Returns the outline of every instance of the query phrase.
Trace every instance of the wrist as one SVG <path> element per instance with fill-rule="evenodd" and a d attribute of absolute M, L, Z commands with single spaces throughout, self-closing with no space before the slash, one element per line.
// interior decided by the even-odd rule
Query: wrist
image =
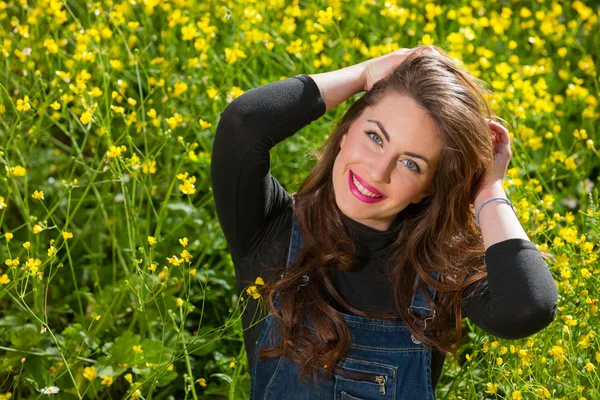
<path fill-rule="evenodd" d="M 365 82 L 364 79 L 364 65 L 361 63 L 333 71 L 308 75 L 315 81 L 326 104 L 326 112 L 358 93 L 364 91 Z"/>
<path fill-rule="evenodd" d="M 498 197 L 509 198 L 502 187 L 501 182 L 484 188 L 478 193 L 473 203 L 475 210 L 478 210 L 482 203 L 487 200 L 491 198 Z"/>

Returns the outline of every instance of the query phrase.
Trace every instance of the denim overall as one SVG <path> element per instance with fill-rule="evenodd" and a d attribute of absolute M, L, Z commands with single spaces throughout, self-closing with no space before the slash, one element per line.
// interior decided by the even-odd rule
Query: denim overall
<path fill-rule="evenodd" d="M 310 380 L 298 383 L 298 369 L 295 362 L 286 357 L 270 358 L 263 360 L 257 360 L 260 346 L 277 344 L 281 339 L 278 332 L 278 324 L 273 324 L 274 315 L 267 315 L 264 326 L 259 335 L 254 354 L 251 377 L 250 400 L 278 400 L 282 399 L 305 400 L 372 400 L 376 399 L 435 400 L 435 395 L 431 380 L 431 364 L 432 348 L 417 340 L 401 320 L 391 321 L 368 318 L 341 313 L 350 329 L 352 337 L 352 345 L 348 352 L 339 361 L 334 371 L 325 382 L 320 381 L 315 389 Z M 294 214 L 292 232 L 288 253 L 287 266 L 293 264 L 299 255 L 302 243 L 298 221 Z M 413 298 L 409 312 L 413 315 L 429 319 L 433 317 L 421 289 Z M 435 299 L 435 289 L 427 285 L 431 298 Z M 269 329 L 274 329 L 273 341 L 269 340 Z M 274 301 L 275 306 L 279 311 L 278 292 Z M 320 368 L 318 374 L 319 378 L 324 377 L 324 368 Z M 432 272 L 434 279 L 439 280 L 439 271 Z M 300 285 L 298 289 L 308 283 L 308 276 L 303 276 L 305 283 Z M 415 288 L 420 279 L 417 274 Z M 308 328 L 314 332 L 309 322 Z"/>

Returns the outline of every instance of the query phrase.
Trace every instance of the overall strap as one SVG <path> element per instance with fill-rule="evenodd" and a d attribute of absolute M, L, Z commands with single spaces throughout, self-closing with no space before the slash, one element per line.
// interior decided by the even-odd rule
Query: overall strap
<path fill-rule="evenodd" d="M 301 235 L 300 230 L 299 223 L 295 215 L 294 211 L 294 207 L 292 207 L 292 226 L 290 237 L 288 250 L 287 255 L 287 261 L 286 268 L 285 272 L 280 275 L 281 280 L 287 274 L 289 270 L 291 265 L 295 263 L 300 253 L 302 245 Z M 308 284 L 309 278 L 306 274 L 300 278 L 303 279 L 297 289 Z M 277 291 L 274 301 L 275 308 L 279 308 L 279 291 Z M 292 195 L 292 206 L 296 203 Z"/>
<path fill-rule="evenodd" d="M 286 271 L 285 273 L 281 275 L 281 279 L 289 270 L 290 266 L 296 262 L 301 251 L 302 245 L 301 230 L 300 232 L 299 222 L 295 214 L 294 209 L 295 201 L 292 195 L 292 226 L 287 256 Z M 302 283 L 297 287 L 299 288 L 308 284 L 309 278 L 306 274 L 302 278 Z"/>
<path fill-rule="evenodd" d="M 421 318 L 425 318 L 425 331 L 427 328 L 427 320 L 435 318 L 435 310 L 430 309 L 424 294 L 422 288 L 420 288 L 416 291 L 412 301 L 412 305 L 408 308 L 409 313 L 413 315 Z M 432 287 L 428 285 L 427 288 L 430 297 L 434 302 L 436 293 L 436 288 Z M 431 273 L 431 276 L 437 281 L 439 280 L 440 272 L 436 270 Z M 420 277 L 418 274 L 415 280 L 414 287 L 415 289 L 419 283 Z"/>

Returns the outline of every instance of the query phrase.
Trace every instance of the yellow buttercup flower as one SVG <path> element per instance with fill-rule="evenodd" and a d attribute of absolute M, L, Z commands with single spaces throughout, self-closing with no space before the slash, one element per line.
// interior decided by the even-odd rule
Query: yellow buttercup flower
<path fill-rule="evenodd" d="M 17 111 L 27 111 L 31 109 L 31 107 L 29 103 L 29 97 L 25 95 L 23 99 L 18 99 L 17 102 Z"/>
<path fill-rule="evenodd" d="M 32 193 L 32 198 L 40 200 L 43 200 L 44 198 L 44 192 L 42 191 L 35 190 L 33 194 Z"/>
<path fill-rule="evenodd" d="M 86 111 L 80 116 L 80 120 L 83 124 L 87 124 L 91 121 L 92 117 L 90 113 L 91 112 Z"/>
<path fill-rule="evenodd" d="M 92 367 L 85 367 L 83 372 L 83 376 L 87 379 L 91 381 L 96 377 L 98 376 L 98 374 L 94 366 L 90 366 Z"/>

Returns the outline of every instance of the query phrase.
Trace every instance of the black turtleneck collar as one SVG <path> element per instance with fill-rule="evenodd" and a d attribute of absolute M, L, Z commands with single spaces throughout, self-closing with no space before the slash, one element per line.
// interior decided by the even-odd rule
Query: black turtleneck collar
<path fill-rule="evenodd" d="M 349 217 L 342 213 L 342 219 L 354 239 L 354 242 L 358 252 L 358 257 L 362 259 L 371 259 L 379 257 L 394 240 L 397 237 L 403 217 L 402 212 L 400 212 L 387 230 L 381 231 L 365 225 Z"/>

